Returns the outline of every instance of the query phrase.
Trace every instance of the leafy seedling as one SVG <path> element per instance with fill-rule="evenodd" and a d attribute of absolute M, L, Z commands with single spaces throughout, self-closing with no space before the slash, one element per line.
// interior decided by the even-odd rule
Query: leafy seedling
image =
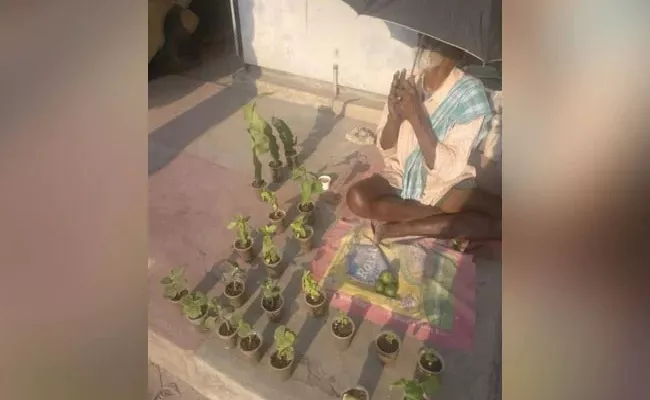
<path fill-rule="evenodd" d="M 303 291 L 312 303 L 316 302 L 322 296 L 322 292 L 320 287 L 317 281 L 313 278 L 313 274 L 309 271 L 304 271 L 302 278 L 302 287 Z"/>
<path fill-rule="evenodd" d="M 175 269 L 172 269 L 166 276 L 162 278 L 161 282 L 164 286 L 164 292 L 163 296 L 168 299 L 176 299 L 183 294 L 182 293 L 187 291 L 187 280 L 185 277 L 183 268 L 179 268 Z"/>
<path fill-rule="evenodd" d="M 290 225 L 295 237 L 299 239 L 304 239 L 308 237 L 308 233 L 306 221 L 306 215 L 301 213 Z"/>
<path fill-rule="evenodd" d="M 279 326 L 274 333 L 274 337 L 276 349 L 276 354 L 278 359 L 288 362 L 294 359 L 295 354 L 293 346 L 295 342 L 296 338 L 296 333 L 284 326 Z"/>
<path fill-rule="evenodd" d="M 262 252 L 263 258 L 266 264 L 269 265 L 273 264 L 279 261 L 280 257 L 277 249 L 273 241 L 273 237 L 277 229 L 275 225 L 269 224 L 259 229 L 259 231 L 263 237 L 262 248 Z"/>
<path fill-rule="evenodd" d="M 232 230 L 236 230 L 237 237 L 236 242 L 239 248 L 246 248 L 250 244 L 252 239 L 250 234 L 251 230 L 249 224 L 250 216 L 238 215 L 228 224 L 228 229 Z"/>
<path fill-rule="evenodd" d="M 196 319 L 200 317 L 204 314 L 204 309 L 207 304 L 207 297 L 204 293 L 198 292 L 192 292 L 184 297 L 181 301 L 183 314 L 192 319 Z"/>

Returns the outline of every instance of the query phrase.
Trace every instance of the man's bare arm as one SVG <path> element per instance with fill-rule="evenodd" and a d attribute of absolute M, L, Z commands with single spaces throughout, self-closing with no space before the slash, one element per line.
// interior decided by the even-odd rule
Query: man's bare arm
<path fill-rule="evenodd" d="M 401 125 L 401 121 L 396 117 L 390 114 L 389 113 L 387 121 L 382 131 L 380 141 L 380 145 L 383 150 L 387 150 L 392 148 L 396 146 L 398 138 L 399 130 Z"/>
<path fill-rule="evenodd" d="M 435 165 L 436 155 L 436 149 L 439 143 L 435 134 L 429 118 L 424 112 L 418 112 L 414 117 L 409 120 L 413 128 L 421 151 L 426 164 L 429 169 L 433 169 Z"/>

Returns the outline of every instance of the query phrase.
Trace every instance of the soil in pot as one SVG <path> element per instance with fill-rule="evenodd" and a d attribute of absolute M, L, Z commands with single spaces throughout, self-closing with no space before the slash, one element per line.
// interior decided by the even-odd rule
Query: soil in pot
<path fill-rule="evenodd" d="M 236 347 L 237 343 L 237 334 L 236 336 L 237 329 L 229 324 L 223 322 L 218 329 L 218 333 L 220 338 L 224 340 L 227 348 L 232 348 Z"/>
<path fill-rule="evenodd" d="M 335 339 L 335 346 L 339 351 L 343 351 L 347 349 L 350 345 L 352 340 L 355 329 L 354 322 L 350 320 L 349 323 L 344 324 L 340 324 L 336 322 L 336 321 L 332 323 L 331 328 L 332 333 Z"/>
<path fill-rule="evenodd" d="M 378 355 L 381 360 L 385 363 L 389 363 L 395 360 L 400 348 L 400 344 L 399 340 L 388 341 L 385 335 L 380 335 L 376 340 L 376 345 L 378 349 Z"/>
<path fill-rule="evenodd" d="M 292 371 L 291 372 L 291 367 L 293 363 L 294 359 L 288 360 L 282 359 L 277 356 L 277 352 L 273 352 L 270 358 L 270 362 L 271 366 L 275 369 L 279 376 L 279 379 L 283 380 L 287 380 L 290 376 Z"/>
<path fill-rule="evenodd" d="M 238 308 L 244 305 L 247 299 L 245 293 L 245 285 L 240 282 L 231 282 L 226 285 L 225 290 L 225 294 L 229 301 L 233 307 Z"/>
<path fill-rule="evenodd" d="M 418 360 L 417 369 L 417 374 L 418 378 L 423 379 L 429 376 L 434 375 L 440 374 L 444 368 L 444 365 L 441 359 L 437 355 L 432 362 L 426 359 L 424 354 L 421 354 Z"/>
<path fill-rule="evenodd" d="M 306 237 L 297 237 L 298 240 L 300 244 L 300 247 L 303 252 L 307 252 L 311 250 L 313 245 L 312 240 L 314 232 L 312 227 L 306 226 L 305 228 L 307 235 Z"/>
<path fill-rule="evenodd" d="M 287 162 L 287 167 L 291 170 L 299 166 L 298 165 L 297 152 L 291 152 L 289 153 L 285 153 L 285 157 Z"/>
<path fill-rule="evenodd" d="M 189 293 L 188 290 L 183 290 L 174 297 L 172 298 L 166 298 L 173 303 L 178 303 L 183 297 Z"/>
<path fill-rule="evenodd" d="M 249 263 L 254 259 L 254 255 L 252 246 L 254 241 L 250 240 L 246 243 L 242 243 L 239 239 L 234 242 L 234 248 L 237 253 L 242 261 Z"/>
<path fill-rule="evenodd" d="M 342 399 L 346 393 L 347 394 L 348 394 L 359 400 L 369 400 L 368 394 L 365 390 L 357 389 L 347 389 L 342 395 Z"/>
<path fill-rule="evenodd" d="M 282 308 L 284 303 L 283 299 L 281 295 L 280 295 L 270 299 L 262 298 L 262 307 L 267 315 L 270 321 L 276 322 L 281 319 Z"/>
<path fill-rule="evenodd" d="M 259 361 L 260 356 L 261 340 L 257 335 L 253 335 L 240 340 L 240 349 L 244 354 L 247 357 L 255 361 Z"/>
<path fill-rule="evenodd" d="M 269 277 L 271 279 L 278 279 L 282 276 L 283 270 L 283 266 L 281 265 L 282 259 L 281 257 L 280 259 L 273 263 L 269 264 L 264 263 Z"/>
<path fill-rule="evenodd" d="M 309 308 L 311 313 L 315 317 L 322 316 L 325 311 L 326 298 L 324 294 L 320 293 L 319 297 L 316 299 L 312 299 L 310 295 L 305 294 L 305 301 Z"/>
<path fill-rule="evenodd" d="M 282 162 L 278 160 L 273 160 L 269 162 L 269 168 L 271 169 L 272 177 L 272 182 L 277 183 L 279 183 L 282 179 Z"/>
<path fill-rule="evenodd" d="M 286 226 L 285 221 L 286 214 L 283 210 L 279 210 L 276 212 L 271 212 L 268 217 L 269 217 L 269 221 L 274 225 L 276 226 L 276 234 L 281 234 L 286 230 Z"/>
<path fill-rule="evenodd" d="M 315 208 L 315 206 L 314 202 L 309 202 L 305 204 L 298 204 L 298 211 L 302 214 L 306 214 L 305 218 L 305 222 L 309 225 L 313 225 L 313 212 Z"/>

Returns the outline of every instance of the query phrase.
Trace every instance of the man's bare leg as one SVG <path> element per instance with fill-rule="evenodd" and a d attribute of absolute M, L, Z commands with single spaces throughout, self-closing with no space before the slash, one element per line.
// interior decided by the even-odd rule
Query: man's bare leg
<path fill-rule="evenodd" d="M 473 212 L 460 212 L 462 213 L 434 215 L 416 221 L 385 223 L 379 229 L 375 228 L 375 240 L 379 241 L 384 238 L 396 238 L 410 236 L 425 236 L 446 239 L 488 240 L 501 238 L 501 221 L 481 213 Z"/>

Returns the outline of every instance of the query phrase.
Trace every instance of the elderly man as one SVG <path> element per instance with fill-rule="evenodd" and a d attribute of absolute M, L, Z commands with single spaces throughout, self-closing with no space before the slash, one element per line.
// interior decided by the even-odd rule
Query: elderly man
<path fill-rule="evenodd" d="M 450 239 L 497 239 L 501 237 L 501 198 L 478 188 L 475 182 L 476 170 L 468 164 L 470 153 L 486 135 L 492 114 L 483 85 L 478 79 L 465 74 L 457 66 L 465 52 L 424 36 L 420 41 L 419 74 L 406 78 L 406 71 L 398 71 L 394 76 L 386 107 L 378 127 L 376 144 L 384 159 L 385 167 L 383 171 L 352 186 L 345 197 L 351 211 L 360 217 L 371 220 L 376 241 L 407 236 L 427 236 Z"/>

